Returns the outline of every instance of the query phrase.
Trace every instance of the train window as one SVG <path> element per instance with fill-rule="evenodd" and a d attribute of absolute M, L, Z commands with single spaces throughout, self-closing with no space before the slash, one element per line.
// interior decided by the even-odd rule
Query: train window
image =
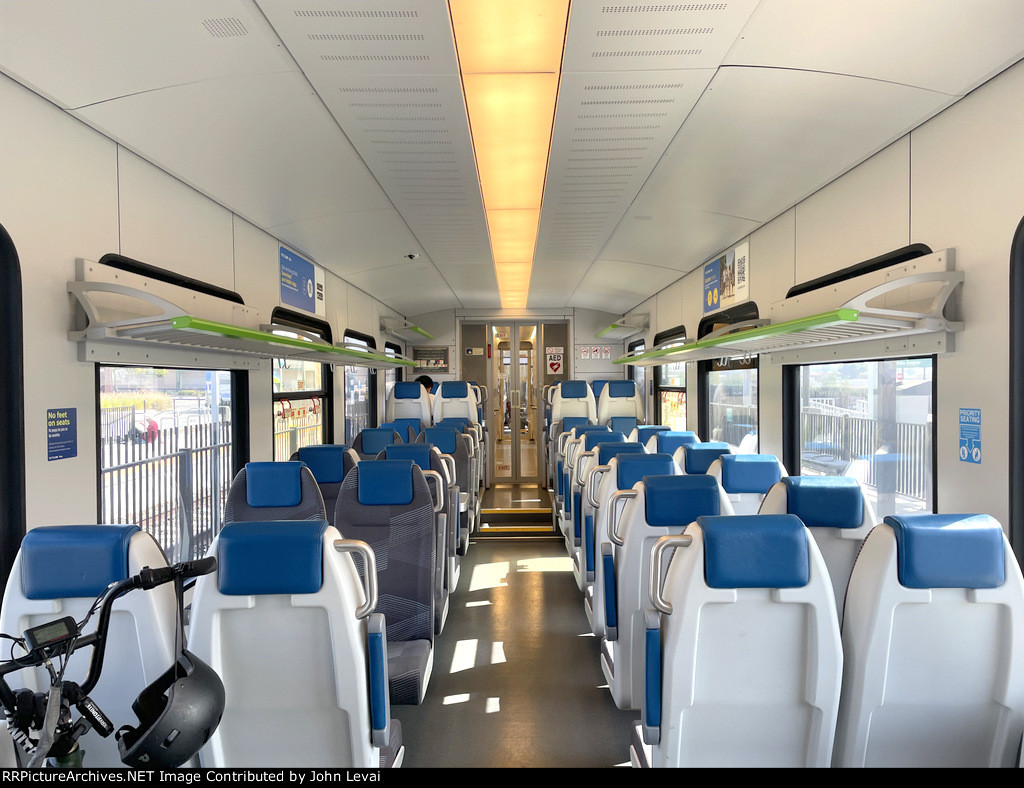
<path fill-rule="evenodd" d="M 345 393 L 345 441 L 350 444 L 361 430 L 375 425 L 377 416 L 376 377 L 376 370 L 364 367 L 345 366 L 344 371 Z M 369 350 L 376 349 L 376 341 L 370 336 L 347 329 L 344 334 L 344 344 L 354 349 L 363 348 Z"/>
<path fill-rule="evenodd" d="M 934 449 L 935 365 L 933 357 L 804 365 L 796 368 L 796 398 L 799 403 L 797 448 L 799 452 L 799 473 L 803 475 L 842 475 L 855 477 L 864 485 L 874 505 L 877 518 L 908 512 L 933 510 Z"/>
<path fill-rule="evenodd" d="M 758 362 L 756 357 L 698 362 L 698 390 L 704 394 L 698 431 L 704 440 L 728 442 L 737 453 L 756 453 L 758 449 Z M 698 329 L 698 339 L 728 325 L 759 318 L 756 303 L 747 302 L 701 319 Z"/>
<path fill-rule="evenodd" d="M 395 368 L 385 369 L 384 374 L 384 382 L 385 386 L 384 399 L 386 401 L 392 390 L 396 381 L 402 381 L 402 373 L 401 368 Z M 385 355 L 391 357 L 395 357 L 402 354 L 402 348 L 395 343 L 389 342 L 385 342 L 384 349 Z"/>
<path fill-rule="evenodd" d="M 236 468 L 237 447 L 233 427 L 236 399 L 232 373 L 225 370 L 144 368 L 98 365 L 98 427 L 100 506 L 99 523 L 133 523 L 152 534 L 171 561 L 186 560 L 204 555 L 220 528 L 223 505 Z"/>
<path fill-rule="evenodd" d="M 274 461 L 288 460 L 301 447 L 329 442 L 330 438 L 329 416 L 332 411 L 332 376 L 330 366 L 315 362 L 281 358 L 274 360 L 273 377 Z M 331 343 L 331 332 L 329 324 L 300 314 L 277 308 L 273 314 L 274 333 L 294 338 L 308 336 Z"/>
<path fill-rule="evenodd" d="M 655 367 L 655 403 L 657 419 L 656 423 L 667 426 L 674 430 L 687 430 L 686 409 L 686 362 L 675 362 Z M 686 337 L 685 327 L 681 325 L 656 334 L 655 347 L 670 347 L 674 344 L 681 344 Z"/>
<path fill-rule="evenodd" d="M 643 397 L 645 412 L 647 408 L 647 367 L 630 365 L 627 368 L 628 376 L 636 385 Z M 644 339 L 640 339 L 626 345 L 628 353 L 642 353 L 646 348 L 646 344 Z"/>

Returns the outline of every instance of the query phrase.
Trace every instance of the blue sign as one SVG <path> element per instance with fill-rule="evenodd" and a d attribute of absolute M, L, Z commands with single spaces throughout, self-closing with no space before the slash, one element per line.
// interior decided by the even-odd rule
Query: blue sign
<path fill-rule="evenodd" d="M 981 447 L 981 409 L 969 408 L 961 408 L 959 412 L 959 457 L 961 461 L 980 464 L 982 456 Z"/>
<path fill-rule="evenodd" d="M 48 461 L 77 457 L 77 417 L 75 408 L 67 408 L 65 409 L 48 409 L 46 413 L 47 427 L 47 445 Z"/>
<path fill-rule="evenodd" d="M 280 251 L 280 276 L 281 302 L 285 304 L 316 314 L 317 286 L 315 264 L 290 251 L 281 246 Z"/>
<path fill-rule="evenodd" d="M 703 280 L 703 288 L 704 292 L 703 305 L 704 314 L 717 310 L 721 303 L 721 273 L 724 256 L 704 265 Z"/>

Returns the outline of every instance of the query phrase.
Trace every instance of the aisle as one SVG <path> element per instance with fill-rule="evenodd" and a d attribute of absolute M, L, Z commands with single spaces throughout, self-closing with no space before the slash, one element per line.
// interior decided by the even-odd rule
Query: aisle
<path fill-rule="evenodd" d="M 505 539 L 489 537 L 473 541 L 450 612 L 448 622 L 436 645 L 433 675 L 423 705 L 392 707 L 393 716 L 402 721 L 406 750 L 405 767 L 607 767 L 629 764 L 629 730 L 639 712 L 617 710 L 607 689 L 599 662 L 599 640 L 592 636 L 564 546 L 559 539 Z"/>

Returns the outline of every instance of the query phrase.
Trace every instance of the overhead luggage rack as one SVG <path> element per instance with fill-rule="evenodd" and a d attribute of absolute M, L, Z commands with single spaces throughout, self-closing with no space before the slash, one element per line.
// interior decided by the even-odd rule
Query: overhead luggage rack
<path fill-rule="evenodd" d="M 391 316 L 381 316 L 380 327 L 382 331 L 405 341 L 415 341 L 434 340 L 434 336 L 421 327 L 413 324 L 409 321 Z"/>
<path fill-rule="evenodd" d="M 595 333 L 593 338 L 610 340 L 623 339 L 645 331 L 649 326 L 649 313 L 639 313 L 624 317 L 607 327 Z"/>
<path fill-rule="evenodd" d="M 80 343 L 80 361 L 151 363 L 155 348 L 162 363 L 193 365 L 210 364 L 238 368 L 258 368 L 260 360 L 284 357 L 336 365 L 387 368 L 414 366 L 413 360 L 400 356 L 387 356 L 371 351 L 335 345 L 304 336 L 288 328 L 288 336 L 260 323 L 257 310 L 209 295 L 123 271 L 116 271 L 95 263 L 78 260 L 78 279 L 67 282 L 67 289 L 77 300 L 85 317 L 85 328 L 69 332 L 69 339 Z"/>
<path fill-rule="evenodd" d="M 794 349 L 820 347 L 884 338 L 904 338 L 919 335 L 941 335 L 944 350 L 952 349 L 951 336 L 962 329 L 962 323 L 947 319 L 944 314 L 949 299 L 964 279 L 963 273 L 951 270 L 919 270 L 953 265 L 953 250 L 946 250 L 910 262 L 892 270 L 864 275 L 778 302 L 772 306 L 771 312 L 776 318 L 797 316 L 776 322 L 770 319 L 753 320 L 726 326 L 698 340 L 681 342 L 616 359 L 613 363 L 649 366 L 682 362 L 749 357 L 764 354 L 777 354 Z M 881 277 L 887 280 L 864 290 L 835 308 L 803 314 Z"/>

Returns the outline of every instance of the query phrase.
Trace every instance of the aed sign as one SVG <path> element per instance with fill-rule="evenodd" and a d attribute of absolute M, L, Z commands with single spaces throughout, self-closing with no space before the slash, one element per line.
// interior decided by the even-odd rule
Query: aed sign
<path fill-rule="evenodd" d="M 959 461 L 980 464 L 982 459 L 981 438 L 981 408 L 960 408 L 959 413 Z"/>

